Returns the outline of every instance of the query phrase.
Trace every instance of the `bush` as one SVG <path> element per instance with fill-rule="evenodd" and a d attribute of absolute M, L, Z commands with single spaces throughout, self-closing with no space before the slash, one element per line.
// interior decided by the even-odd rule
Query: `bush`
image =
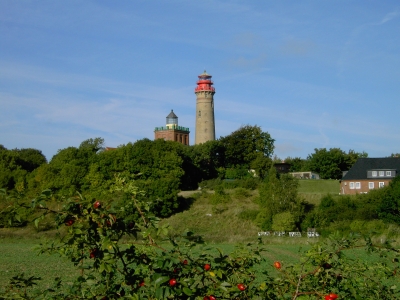
<path fill-rule="evenodd" d="M 216 186 L 221 185 L 222 185 L 222 180 L 219 178 L 215 178 L 217 179 L 213 179 L 202 181 L 203 182 L 199 183 L 199 187 L 202 189 L 207 189 L 214 190 Z"/>
<path fill-rule="evenodd" d="M 400 299 L 400 290 L 392 283 L 398 281 L 397 271 L 400 267 L 397 250 L 388 244 L 375 248 L 369 238 L 363 240 L 354 235 L 344 236 L 337 234 L 331 236 L 324 242 L 317 243 L 309 248 L 295 264 L 275 262 L 276 273 L 274 277 L 265 271 L 256 273 L 256 269 L 266 260 L 262 255 L 266 250 L 256 245 L 240 246 L 230 253 L 204 245 L 201 237 L 189 232 L 183 233 L 181 238 L 169 239 L 170 244 L 166 247 L 156 241 L 168 237 L 168 225 L 161 226 L 158 219 L 151 214 L 149 204 L 136 198 L 139 192 L 133 183 L 118 179 L 112 190 L 132 195 L 131 200 L 117 210 L 111 207 L 111 200 L 103 202 L 89 200 L 80 195 L 66 200 L 62 209 L 58 211 L 48 209 L 47 205 L 50 195 L 49 191 L 45 191 L 31 203 L 33 208 L 39 208 L 45 215 L 54 214 L 57 227 L 65 229 L 66 233 L 62 238 L 42 246 L 41 253 L 55 253 L 66 257 L 81 271 L 71 285 L 56 280 L 54 286 L 32 294 L 30 289 L 40 278 L 21 274 L 11 278 L 10 283 L 0 294 L 0 299 L 152 299 L 233 299 L 237 300 L 252 299 L 326 299 L 334 297 L 340 299 Z M 345 250 L 365 248 L 370 252 L 379 251 L 382 247 L 382 256 L 376 255 L 376 263 L 346 258 Z M 122 212 L 135 206 L 140 217 L 135 223 L 120 217 Z M 17 218 L 17 212 L 24 208 L 15 201 L 9 212 L 10 216 Z M 283 213 L 278 220 L 289 220 L 286 224 L 291 224 L 291 216 Z M 267 220 L 268 214 L 266 210 L 257 215 L 265 214 L 262 219 Z M 32 220 L 36 225 L 41 221 L 40 217 Z M 389 260 L 383 256 L 391 256 Z"/>
<path fill-rule="evenodd" d="M 250 197 L 251 197 L 251 193 L 247 190 L 243 188 L 236 188 L 233 193 L 234 197 L 235 197 L 241 200 L 246 199 Z"/>
<path fill-rule="evenodd" d="M 272 230 L 277 231 L 291 231 L 295 230 L 295 219 L 293 215 L 289 212 L 282 212 L 284 213 L 279 213 L 273 216 L 272 221 Z"/>

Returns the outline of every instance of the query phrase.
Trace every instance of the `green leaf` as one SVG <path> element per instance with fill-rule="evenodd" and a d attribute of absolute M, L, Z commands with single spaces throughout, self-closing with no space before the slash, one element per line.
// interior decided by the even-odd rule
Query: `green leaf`
<path fill-rule="evenodd" d="M 169 279 L 170 278 L 166 276 L 162 276 L 158 278 L 154 281 L 155 285 L 160 285 L 168 281 Z"/>
<path fill-rule="evenodd" d="M 184 286 L 183 291 L 187 296 L 189 296 L 193 295 L 193 291 L 190 289 L 186 287 L 185 288 Z"/>

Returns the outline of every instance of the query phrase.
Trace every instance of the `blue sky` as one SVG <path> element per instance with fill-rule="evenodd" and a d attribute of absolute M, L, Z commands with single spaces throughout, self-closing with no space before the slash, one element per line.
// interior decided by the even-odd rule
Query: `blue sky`
<path fill-rule="evenodd" d="M 400 3 L 396 1 L 263 1 L 205 0 L 201 1 L 179 0 L 157 1 L 146 0 L 124 1 L 36 1 L 0 0 L 0 143 L 7 148 L 40 148 L 49 160 L 60 149 L 79 145 L 84 139 L 104 137 L 106 146 L 114 147 L 144 138 L 154 139 L 154 128 L 165 125 L 165 118 L 172 108 L 179 118 L 179 125 L 190 128 L 193 144 L 195 117 L 195 88 L 197 76 L 205 70 L 212 75 L 216 91 L 215 98 L 216 137 L 228 135 L 242 125 L 259 125 L 275 139 L 275 154 L 279 157 L 306 157 L 317 148 L 339 147 L 343 150 L 366 151 L 370 157 L 381 157 L 400 152 Z"/>

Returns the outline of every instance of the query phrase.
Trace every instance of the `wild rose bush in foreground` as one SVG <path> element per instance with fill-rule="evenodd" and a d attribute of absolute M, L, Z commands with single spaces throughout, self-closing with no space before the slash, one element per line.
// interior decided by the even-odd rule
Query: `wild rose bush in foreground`
<path fill-rule="evenodd" d="M 55 278 L 54 288 L 30 294 L 26 288 L 34 285 L 39 278 L 20 275 L 13 277 L 5 293 L 0 295 L 0 299 L 197 299 L 211 300 L 218 299 L 391 299 L 400 298 L 399 288 L 393 285 L 399 278 L 397 271 L 399 267 L 398 256 L 399 251 L 387 245 L 376 248 L 368 238 L 362 239 L 355 236 L 342 237 L 338 234 L 318 244 L 313 245 L 296 265 L 287 265 L 282 262 L 268 262 L 278 270 L 278 276 L 273 277 L 266 272 L 257 272 L 256 268 L 265 263 L 264 252 L 269 249 L 260 248 L 261 244 L 240 246 L 231 253 L 225 254 L 219 249 L 212 248 L 205 245 L 200 237 L 188 231 L 179 239 L 168 238 L 168 226 L 160 226 L 157 219 L 149 211 L 150 204 L 136 199 L 139 192 L 132 182 L 117 176 L 113 191 L 131 194 L 131 199 L 118 208 L 113 208 L 111 203 L 88 200 L 80 195 L 67 200 L 61 211 L 54 211 L 47 208 L 47 203 L 51 193 L 45 190 L 38 198 L 33 200 L 31 209 L 17 203 L 4 212 L 17 219 L 22 209 L 42 210 L 44 214 L 34 220 L 36 225 L 48 214 L 53 214 L 59 227 L 67 226 L 68 230 L 60 239 L 48 245 L 42 245 L 41 253 L 57 253 L 67 257 L 80 270 L 80 274 L 72 285 L 68 285 Z M 363 248 L 370 252 L 378 251 L 383 258 L 374 264 L 349 259 L 344 252 L 355 248 Z M 136 222 L 121 217 L 135 210 L 139 217 Z M 170 242 L 166 247 L 165 240 Z"/>

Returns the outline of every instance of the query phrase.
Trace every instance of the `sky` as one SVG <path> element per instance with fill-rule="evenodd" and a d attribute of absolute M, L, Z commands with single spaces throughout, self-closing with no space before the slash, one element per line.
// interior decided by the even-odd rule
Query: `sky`
<path fill-rule="evenodd" d="M 275 155 L 283 159 L 287 157 L 306 157 L 317 148 L 336 148 L 367 152 L 370 157 L 383 157 L 400 152 L 400 1 L 339 0 L 291 1 L 180 0 L 58 1 L 0 0 L 0 143 L 8 149 L 33 148 L 41 150 L 49 161 L 58 150 L 73 146 L 77 147 L 86 139 L 100 137 L 105 139 L 105 146 L 114 147 L 145 138 L 154 139 L 154 127 L 165 126 L 167 116 L 172 108 L 178 117 L 179 125 L 190 128 L 190 143 L 194 143 L 196 98 L 194 91 L 198 77 L 205 70 L 211 75 L 216 91 L 214 97 L 216 137 L 226 136 L 244 125 L 258 125 L 275 140 Z"/>

